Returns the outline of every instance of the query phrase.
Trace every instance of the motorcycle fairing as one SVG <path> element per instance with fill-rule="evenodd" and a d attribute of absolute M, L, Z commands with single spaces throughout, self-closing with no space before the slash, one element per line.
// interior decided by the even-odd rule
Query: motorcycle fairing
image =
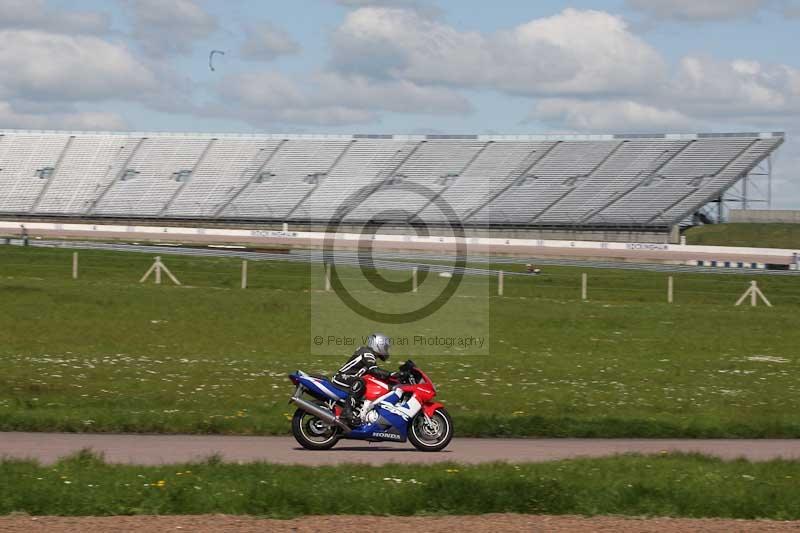
<path fill-rule="evenodd" d="M 400 416 L 394 413 L 388 411 L 379 405 L 375 410 L 379 415 L 377 420 L 372 423 L 366 423 L 353 429 L 346 437 L 350 438 L 364 440 L 390 440 L 404 443 L 407 439 L 407 422 Z"/>
<path fill-rule="evenodd" d="M 413 397 L 406 402 L 400 403 L 403 391 L 395 390 L 383 396 L 373 410 L 378 414 L 378 418 L 375 422 L 365 423 L 354 429 L 348 434 L 348 438 L 352 438 L 368 440 L 374 439 L 395 441 L 404 443 L 407 439 L 408 424 L 422 407 L 420 403 Z"/>

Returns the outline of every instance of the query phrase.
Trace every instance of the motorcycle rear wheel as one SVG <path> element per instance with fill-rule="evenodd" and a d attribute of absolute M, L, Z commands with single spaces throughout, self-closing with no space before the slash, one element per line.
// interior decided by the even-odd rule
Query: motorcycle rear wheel
<path fill-rule="evenodd" d="M 292 420 L 292 433 L 297 442 L 304 448 L 312 450 L 326 450 L 332 448 L 338 441 L 340 436 L 338 428 L 333 427 L 322 421 L 315 416 L 301 409 L 297 409 L 294 414 Z"/>
<path fill-rule="evenodd" d="M 412 420 L 409 429 L 408 438 L 414 447 L 422 451 L 441 451 L 448 445 L 453 435 L 453 427 L 452 420 L 447 412 L 444 408 L 439 408 L 434 412 L 429 421 L 425 416 L 423 412 L 419 412 Z"/>

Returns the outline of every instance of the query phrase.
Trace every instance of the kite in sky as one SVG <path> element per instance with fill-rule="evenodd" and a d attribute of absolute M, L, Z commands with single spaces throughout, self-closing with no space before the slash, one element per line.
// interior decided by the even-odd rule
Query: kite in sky
<path fill-rule="evenodd" d="M 213 59 L 215 54 L 225 55 L 224 51 L 218 50 L 212 50 L 209 55 L 209 67 L 211 71 L 215 71 L 215 69 L 213 65 Z"/>

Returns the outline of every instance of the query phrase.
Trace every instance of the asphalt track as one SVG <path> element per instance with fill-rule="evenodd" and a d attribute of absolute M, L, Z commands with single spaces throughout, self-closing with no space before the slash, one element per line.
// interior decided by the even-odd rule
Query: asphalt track
<path fill-rule="evenodd" d="M 691 260 L 770 263 L 792 265 L 795 257 L 780 250 L 762 255 L 742 255 L 735 252 L 713 253 L 694 251 L 679 252 L 651 248 L 618 250 L 544 247 L 511 245 L 483 245 L 469 244 L 469 255 L 480 254 L 518 256 L 529 258 L 564 258 L 588 260 L 601 260 L 655 262 L 669 261 L 682 263 Z M 126 241 L 171 242 L 210 244 L 249 245 L 264 247 L 320 249 L 325 245 L 324 239 L 299 239 L 283 237 L 259 237 L 213 236 L 197 234 L 141 232 L 128 232 L 123 234 L 102 230 L 102 225 L 97 225 L 98 230 L 69 230 L 29 229 L 28 234 L 30 238 L 59 239 L 91 239 L 112 242 L 123 237 Z M 376 251 L 388 252 L 456 253 L 455 245 L 438 243 L 387 242 L 376 241 L 372 244 Z M 352 247 L 353 243 L 336 243 L 336 249 Z M 14 237 L 20 237 L 18 232 Z"/>
<path fill-rule="evenodd" d="M 485 439 L 456 438 L 443 452 L 418 452 L 409 444 L 342 441 L 330 451 L 309 451 L 303 449 L 290 437 L 108 434 L 43 433 L 10 432 L 0 434 L 0 456 L 34 459 L 49 465 L 59 458 L 87 448 L 102 453 L 107 462 L 148 465 L 187 462 L 201 459 L 219 453 L 226 462 L 263 461 L 282 464 L 329 465 L 344 463 L 362 463 L 376 465 L 391 463 L 421 463 L 454 462 L 471 464 L 502 461 L 513 462 L 540 462 L 581 457 L 599 457 L 627 453 L 655 454 L 681 452 L 696 452 L 728 459 L 745 458 L 754 461 L 777 459 L 800 459 L 800 439 Z"/>
<path fill-rule="evenodd" d="M 120 251 L 150 254 L 237 258 L 259 261 L 277 261 L 312 264 L 322 264 L 325 260 L 322 251 L 293 249 L 286 253 L 243 251 L 229 249 L 152 245 L 140 245 L 86 241 L 34 240 L 30 245 L 34 247 Z M 468 257 L 468 263 L 485 264 L 493 263 L 519 266 L 526 261 L 534 261 L 537 266 L 550 265 L 662 272 L 769 275 L 800 275 L 800 271 L 694 266 L 680 264 L 585 260 L 577 260 L 565 258 L 537 259 L 514 258 L 497 256 L 472 255 Z M 374 252 L 371 257 L 372 263 L 376 268 L 407 271 L 413 265 L 435 272 L 462 272 L 467 275 L 498 275 L 498 270 L 471 267 L 453 268 L 455 256 L 430 253 Z M 357 251 L 341 251 L 336 253 L 335 260 L 336 265 L 361 266 L 364 262 Z M 505 276 L 531 276 L 521 270 L 504 270 Z M 441 264 L 429 263 L 425 261 L 441 262 Z"/>

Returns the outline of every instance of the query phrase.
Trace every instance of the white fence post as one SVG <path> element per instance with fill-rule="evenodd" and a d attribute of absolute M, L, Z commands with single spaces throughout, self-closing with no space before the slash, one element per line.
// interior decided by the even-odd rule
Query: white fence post
<path fill-rule="evenodd" d="M 505 271 L 502 270 L 498 271 L 498 296 L 503 296 L 504 294 L 504 272 Z"/>
<path fill-rule="evenodd" d="M 414 266 L 412 270 L 412 292 L 415 292 L 414 293 L 418 292 L 418 267 Z"/>
<path fill-rule="evenodd" d="M 78 252 L 73 252 L 72 263 L 72 278 L 74 279 L 78 279 Z"/>
<path fill-rule="evenodd" d="M 325 263 L 325 291 L 327 292 L 331 290 L 331 264 L 329 263 Z"/>
<path fill-rule="evenodd" d="M 669 304 L 673 303 L 673 277 L 669 275 L 668 280 L 668 291 L 667 298 Z"/>
<path fill-rule="evenodd" d="M 242 264 L 241 279 L 241 288 L 246 290 L 247 286 L 248 268 L 247 260 L 243 260 Z"/>
<path fill-rule="evenodd" d="M 582 273 L 582 279 L 581 296 L 582 300 L 587 300 L 587 275 L 586 273 Z"/>
<path fill-rule="evenodd" d="M 162 270 L 176 285 L 181 285 L 180 281 L 177 279 L 161 261 L 161 257 L 157 256 L 152 266 L 151 266 L 140 280 L 140 283 L 143 283 L 153 272 L 155 275 L 155 280 L 156 284 L 161 284 L 161 274 Z"/>
<path fill-rule="evenodd" d="M 750 299 L 751 306 L 757 306 L 757 298 L 761 298 L 768 307 L 772 307 L 772 305 L 760 289 L 759 289 L 755 280 L 750 281 L 750 287 L 745 291 L 735 304 L 735 306 L 739 306 L 749 295 Z"/>

